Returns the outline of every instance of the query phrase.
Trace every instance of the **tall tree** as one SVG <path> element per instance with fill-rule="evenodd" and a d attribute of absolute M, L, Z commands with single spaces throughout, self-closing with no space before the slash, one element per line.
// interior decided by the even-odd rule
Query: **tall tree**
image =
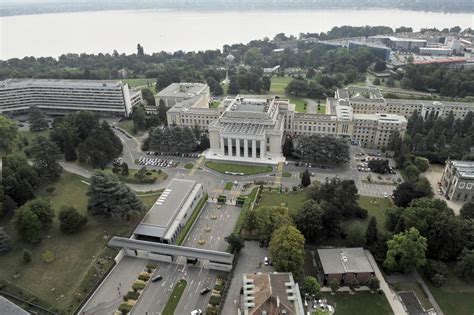
<path fill-rule="evenodd" d="M 160 120 L 164 125 L 168 125 L 167 118 L 167 114 L 168 108 L 165 103 L 162 99 L 160 99 L 158 109 L 158 115 Z"/>
<path fill-rule="evenodd" d="M 233 233 L 226 237 L 225 236 L 225 240 L 228 244 L 229 243 L 230 248 L 230 252 L 234 253 L 238 252 L 237 253 L 241 251 L 241 249 L 245 247 L 245 245 L 244 241 L 241 236 Z"/>
<path fill-rule="evenodd" d="M 427 247 L 426 238 L 420 235 L 419 231 L 415 228 L 410 228 L 410 229 L 395 235 L 387 243 L 388 247 L 387 256 L 384 262 L 384 266 L 391 271 L 396 271 L 409 272 L 418 267 L 423 266 L 426 262 L 425 254 Z"/>
<path fill-rule="evenodd" d="M 74 233 L 79 231 L 86 225 L 88 221 L 87 217 L 82 215 L 73 207 L 63 207 L 59 213 L 60 228 L 62 232 L 69 233 Z"/>
<path fill-rule="evenodd" d="M 87 193 L 88 199 L 88 209 L 91 214 L 96 215 L 101 215 L 107 217 L 117 217 L 123 219 L 127 219 L 130 214 L 143 211 L 145 207 L 134 193 L 114 175 L 107 175 L 99 172 L 94 174 L 91 178 L 91 184 Z"/>
<path fill-rule="evenodd" d="M 297 227 L 301 232 L 304 236 L 307 241 L 312 243 L 321 240 L 324 236 L 323 218 L 324 212 L 320 204 L 312 200 L 308 200 L 302 205 L 301 209 L 298 210 L 294 216 L 294 221 Z"/>
<path fill-rule="evenodd" d="M 62 168 L 59 163 L 60 155 L 60 151 L 58 147 L 55 143 L 48 139 L 42 136 L 37 136 L 34 140 L 30 149 L 30 153 L 33 161 L 33 166 L 37 171 L 41 179 L 50 182 L 56 180 L 60 177 L 62 172 Z"/>
<path fill-rule="evenodd" d="M 318 294 L 320 290 L 321 287 L 319 283 L 316 278 L 311 276 L 306 276 L 303 283 L 303 289 L 305 293 L 311 295 L 309 296 L 314 296 Z"/>
<path fill-rule="evenodd" d="M 470 249 L 465 248 L 462 252 L 458 259 L 458 261 L 456 267 L 456 272 L 460 277 L 469 281 L 474 281 L 474 249 L 468 250 Z"/>
<path fill-rule="evenodd" d="M 148 88 L 143 88 L 141 89 L 142 97 L 146 103 L 146 105 L 150 106 L 154 106 L 156 105 L 154 96 L 150 89 Z"/>
<path fill-rule="evenodd" d="M 474 201 L 472 201 L 464 204 L 460 210 L 460 216 L 465 219 L 467 220 L 470 219 L 474 220 Z"/>
<path fill-rule="evenodd" d="M 271 81 L 270 77 L 267 76 L 263 76 L 262 79 L 262 90 L 267 92 L 270 91 L 271 85 Z"/>
<path fill-rule="evenodd" d="M 5 198 L 5 206 L 10 202 L 15 203 L 14 209 L 17 205 L 21 206 L 29 200 L 34 198 L 34 190 L 40 185 L 40 179 L 37 172 L 28 162 L 24 157 L 13 155 L 8 155 L 3 157 L 2 184 L 4 188 Z"/>
<path fill-rule="evenodd" d="M 75 149 L 73 140 L 69 132 L 66 131 L 63 137 L 63 146 L 64 156 L 66 161 L 73 161 L 77 160 L 77 155 Z"/>
<path fill-rule="evenodd" d="M 23 239 L 31 243 L 39 243 L 44 237 L 45 233 L 51 225 L 54 216 L 54 212 L 48 202 L 38 199 L 29 202 L 22 206 L 16 213 L 16 221 L 18 230 Z"/>
<path fill-rule="evenodd" d="M 233 75 L 232 77 L 231 75 L 229 79 L 228 94 L 232 95 L 236 95 L 240 93 L 240 87 L 239 82 L 237 76 Z"/>
<path fill-rule="evenodd" d="M 11 120 L 4 116 L 0 115 L 0 151 L 4 151 L 9 152 L 12 146 L 13 141 L 17 136 L 17 128 L 14 122 Z"/>
<path fill-rule="evenodd" d="M 49 125 L 44 114 L 41 110 L 34 106 L 29 108 L 29 116 L 30 130 L 34 132 L 35 132 L 47 129 Z"/>
<path fill-rule="evenodd" d="M 146 129 L 146 113 L 144 107 L 140 105 L 141 106 L 134 106 L 132 110 L 132 114 L 131 114 L 133 122 L 133 128 L 135 132 L 141 131 Z"/>
<path fill-rule="evenodd" d="M 379 233 L 378 231 L 376 218 L 373 216 L 372 216 L 367 227 L 366 234 L 366 244 L 369 245 L 373 245 L 377 243 L 379 238 Z"/>
<path fill-rule="evenodd" d="M 294 147 L 293 142 L 291 137 L 286 137 L 285 140 L 282 151 L 283 155 L 287 158 L 291 158 L 293 155 Z"/>
<path fill-rule="evenodd" d="M 303 173 L 302 171 L 301 182 L 302 187 L 306 187 L 310 185 L 311 183 L 311 179 L 310 174 L 308 170 L 307 168 Z"/>
<path fill-rule="evenodd" d="M 143 45 L 142 47 L 140 43 L 138 43 L 137 46 L 137 55 L 139 56 L 143 56 L 144 54 L 144 50 Z"/>
<path fill-rule="evenodd" d="M 275 270 L 279 272 L 292 272 L 297 277 L 302 270 L 305 253 L 304 248 L 305 240 L 302 234 L 294 226 L 288 225 L 284 225 L 273 232 L 270 243 L 270 254 L 273 261 Z"/>

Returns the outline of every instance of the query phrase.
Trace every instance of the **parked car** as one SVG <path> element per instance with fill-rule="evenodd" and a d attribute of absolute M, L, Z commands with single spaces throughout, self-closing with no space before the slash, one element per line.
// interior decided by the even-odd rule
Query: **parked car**
<path fill-rule="evenodd" d="M 200 294 L 203 295 L 209 292 L 210 290 L 210 288 L 208 287 L 203 287 L 205 288 L 201 289 Z"/>
<path fill-rule="evenodd" d="M 191 310 L 191 315 L 198 315 L 202 314 L 202 310 L 201 309 L 197 309 L 192 311 Z"/>
<path fill-rule="evenodd" d="M 156 282 L 162 280 L 162 275 L 159 275 L 155 276 L 153 279 L 152 277 L 152 282 Z"/>
<path fill-rule="evenodd" d="M 264 260 L 264 265 L 269 265 L 269 261 L 268 257 L 265 257 Z"/>

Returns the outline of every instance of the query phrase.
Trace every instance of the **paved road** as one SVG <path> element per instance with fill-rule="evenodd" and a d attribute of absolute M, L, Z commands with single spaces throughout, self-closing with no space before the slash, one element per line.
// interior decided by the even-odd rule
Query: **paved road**
<path fill-rule="evenodd" d="M 246 241 L 245 246 L 240 253 L 238 261 L 234 268 L 234 275 L 222 310 L 222 314 L 237 314 L 237 310 L 241 303 L 241 299 L 240 290 L 243 285 L 243 273 L 265 272 L 269 272 L 273 271 L 273 266 L 264 266 L 264 257 L 269 257 L 268 247 L 263 248 L 259 247 L 258 242 L 254 241 Z"/>
<path fill-rule="evenodd" d="M 370 251 L 366 250 L 367 256 L 374 270 L 376 276 L 380 282 L 380 288 L 384 293 L 391 307 L 394 314 L 397 315 L 407 315 L 405 309 L 396 292 L 392 291 L 386 281 Z"/>
<path fill-rule="evenodd" d="M 83 308 L 81 314 L 94 315 L 104 315 L 113 314 L 118 308 L 120 304 L 123 301 L 122 296 L 126 294 L 131 288 L 138 275 L 146 265 L 148 261 L 144 259 L 139 259 L 125 256 L 114 268 L 109 275 L 101 284 L 90 299 Z"/>
<path fill-rule="evenodd" d="M 183 245 L 184 246 L 222 251 L 225 251 L 228 245 L 225 241 L 224 238 L 232 232 L 238 219 L 241 208 L 234 206 L 226 205 L 222 206 L 212 203 L 207 203 L 200 216 L 193 227 Z M 199 244 L 199 240 L 205 241 L 205 243 L 201 245 Z"/>
<path fill-rule="evenodd" d="M 161 281 L 149 284 L 134 308 L 132 314 L 139 315 L 145 314 L 152 315 L 156 315 L 161 314 L 177 281 L 184 278 L 187 282 L 185 290 L 176 310 L 175 314 L 188 314 L 195 309 L 205 310 L 210 296 L 210 292 L 204 295 L 199 293 L 202 288 L 209 287 L 212 289 L 218 272 L 206 269 L 201 266 L 194 267 L 181 264 L 177 264 L 158 262 L 158 267 L 153 276 L 160 274 L 163 278 Z M 180 261 L 184 262 L 184 259 Z"/>

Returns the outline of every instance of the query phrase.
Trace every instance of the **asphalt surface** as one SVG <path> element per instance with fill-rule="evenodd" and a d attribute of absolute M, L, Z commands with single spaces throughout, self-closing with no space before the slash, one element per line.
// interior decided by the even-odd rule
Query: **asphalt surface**
<path fill-rule="evenodd" d="M 228 245 L 224 238 L 232 232 L 238 219 L 241 208 L 235 206 L 225 205 L 220 206 L 220 205 L 213 203 L 207 203 L 200 216 L 191 230 L 183 246 L 221 251 L 225 251 Z M 205 242 L 202 245 L 198 243 L 200 240 Z"/>

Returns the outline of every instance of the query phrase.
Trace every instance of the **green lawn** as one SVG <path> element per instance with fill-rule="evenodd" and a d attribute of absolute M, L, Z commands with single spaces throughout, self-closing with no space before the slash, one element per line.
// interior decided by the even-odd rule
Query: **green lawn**
<path fill-rule="evenodd" d="M 219 101 L 214 101 L 210 103 L 209 107 L 212 108 L 217 108 L 221 102 Z"/>
<path fill-rule="evenodd" d="M 440 288 L 434 287 L 426 278 L 425 281 L 435 299 L 445 314 L 454 315 L 472 315 L 474 308 L 474 284 L 466 282 L 455 276 L 453 272 L 455 265 L 454 263 L 448 263 L 448 274 L 446 283 Z"/>
<path fill-rule="evenodd" d="M 306 110 L 304 104 L 305 106 L 306 101 L 300 98 L 293 97 L 289 97 L 290 103 L 296 104 L 295 105 L 295 111 L 298 112 L 302 113 L 306 113 L 307 109 Z"/>
<path fill-rule="evenodd" d="M 285 93 L 285 89 L 289 82 L 290 82 L 294 79 L 293 78 L 286 76 L 282 77 L 274 76 L 271 79 L 271 85 L 269 93 L 272 94 L 279 94 L 284 95 Z"/>
<path fill-rule="evenodd" d="M 290 212 L 294 212 L 298 210 L 301 206 L 308 198 L 306 189 L 301 191 L 293 192 L 283 193 L 264 191 L 260 201 L 259 206 L 280 206 L 282 205 L 289 208 Z"/>
<path fill-rule="evenodd" d="M 133 135 L 135 135 L 134 128 L 133 120 L 124 120 L 117 123 L 117 127 L 118 127 L 125 130 L 126 131 L 130 134 Z"/>
<path fill-rule="evenodd" d="M 232 190 L 233 184 L 232 182 L 227 182 L 224 187 L 224 190 Z"/>
<path fill-rule="evenodd" d="M 195 166 L 194 165 L 193 163 L 188 163 L 184 165 L 184 168 L 187 169 L 191 169 Z"/>
<path fill-rule="evenodd" d="M 135 174 L 140 170 L 134 169 L 129 169 L 129 172 L 128 176 L 121 175 L 120 173 L 116 174 L 115 175 L 119 177 L 123 182 L 136 184 L 149 183 L 153 183 L 157 181 L 155 180 L 163 180 L 167 178 L 168 177 L 167 173 L 163 172 L 164 171 L 158 172 L 159 171 L 153 172 L 152 170 L 148 170 L 144 180 L 144 182 L 140 182 L 139 180 L 135 178 Z M 101 171 L 102 172 L 108 174 L 114 174 L 112 170 L 113 169 L 107 168 Z"/>
<path fill-rule="evenodd" d="M 319 295 L 328 300 L 329 304 L 335 306 L 335 315 L 353 315 L 357 314 L 370 315 L 389 315 L 393 313 L 387 300 L 384 294 L 373 294 L 369 292 L 358 292 L 352 295 L 345 292 L 341 292 L 334 295 L 327 293 L 322 293 Z"/>
<path fill-rule="evenodd" d="M 367 227 L 370 217 L 372 216 L 376 217 L 378 229 L 381 231 L 387 231 L 385 225 L 385 211 L 393 206 L 393 204 L 390 198 L 380 198 L 376 197 L 360 196 L 358 202 L 360 206 L 368 211 L 368 217 L 363 220 L 352 220 L 356 222 L 360 222 L 363 225 L 364 229 Z"/>
<path fill-rule="evenodd" d="M 178 280 L 172 292 L 168 301 L 163 310 L 162 314 L 165 315 L 171 315 L 175 314 L 175 310 L 184 291 L 186 287 L 187 283 L 187 281 L 183 279 L 179 280 Z"/>
<path fill-rule="evenodd" d="M 59 224 L 57 216 L 45 239 L 40 244 L 31 245 L 22 241 L 16 231 L 13 218 L 4 218 L 0 221 L 0 225 L 5 226 L 5 231 L 12 237 L 13 249 L 7 254 L 0 256 L 0 280 L 8 281 L 24 290 L 58 309 L 63 313 L 71 313 L 90 290 L 90 285 L 97 281 L 100 276 L 94 267 L 99 265 L 93 261 L 100 256 L 100 263 L 106 270 L 112 263 L 114 252 L 104 255 L 100 255 L 109 238 L 113 236 L 121 236 L 128 237 L 141 218 L 136 217 L 127 222 L 93 216 L 88 216 L 89 222 L 81 232 L 71 235 L 63 234 L 59 229 Z M 41 187 L 37 193 L 37 197 L 43 197 L 49 200 L 57 214 L 62 206 L 73 206 L 82 214 L 87 214 L 87 194 L 88 186 L 81 177 L 64 172 L 60 179 L 55 183 Z M 158 199 L 159 193 L 150 193 L 140 198 L 148 209 Z M 31 250 L 33 254 L 33 261 L 29 264 L 24 264 L 22 260 L 22 252 L 24 248 Z M 53 262 L 47 264 L 40 256 L 47 250 L 53 251 L 55 257 Z M 55 191 L 50 195 L 44 190 L 50 186 L 55 186 Z M 20 274 L 17 279 L 12 278 L 15 273 Z"/>
<path fill-rule="evenodd" d="M 293 175 L 289 172 L 283 172 L 282 174 L 282 178 L 283 177 L 287 178 L 292 176 Z"/>
<path fill-rule="evenodd" d="M 211 169 L 225 174 L 226 172 L 239 173 L 243 173 L 243 175 L 253 175 L 263 173 L 271 172 L 273 169 L 271 166 L 249 165 L 229 163 L 209 162 L 209 161 L 205 163 L 205 166 Z"/>

